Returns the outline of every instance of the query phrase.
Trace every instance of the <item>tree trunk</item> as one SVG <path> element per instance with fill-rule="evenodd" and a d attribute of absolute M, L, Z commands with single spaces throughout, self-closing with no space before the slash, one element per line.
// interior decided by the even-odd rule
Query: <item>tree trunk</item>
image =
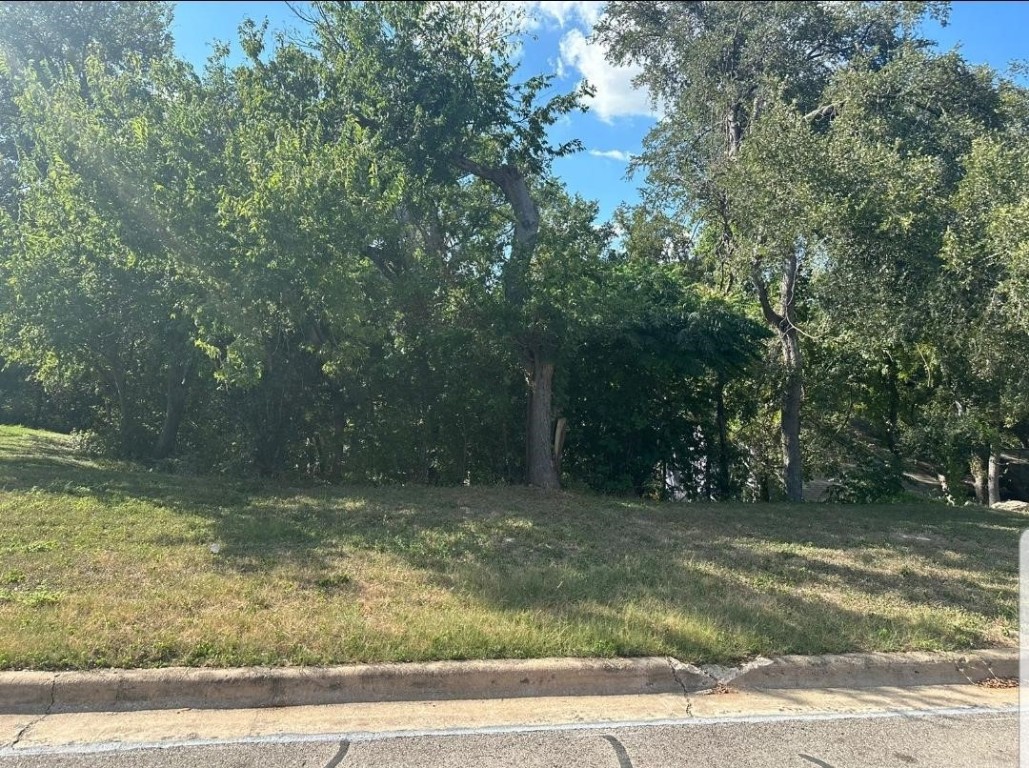
<path fill-rule="evenodd" d="M 988 467 L 988 499 L 990 506 L 1000 503 L 1001 499 L 1000 490 L 1000 458 L 998 450 L 994 449 L 990 452 Z"/>
<path fill-rule="evenodd" d="M 528 297 L 530 286 L 529 279 L 530 267 L 538 241 L 540 222 L 539 210 L 525 173 L 516 165 L 487 166 L 463 155 L 452 159 L 457 168 L 495 185 L 502 193 L 511 209 L 514 228 L 510 254 L 501 276 L 505 299 L 513 308 L 521 309 Z M 541 360 L 538 351 L 531 352 L 526 453 L 528 484 L 548 489 L 560 488 L 558 467 L 555 462 L 555 451 L 552 412 L 552 390 L 554 363 Z"/>
<path fill-rule="evenodd" d="M 728 451 L 727 426 L 727 420 L 725 408 L 724 392 L 725 384 L 723 380 L 719 378 L 716 389 L 716 419 L 718 435 L 718 452 L 716 494 L 718 499 L 726 499 L 730 494 L 730 467 Z"/>
<path fill-rule="evenodd" d="M 457 157 L 454 164 L 460 169 L 493 184 L 502 192 L 513 213 L 514 235 L 511 247 L 511 254 L 503 270 L 502 279 L 505 297 L 512 306 L 521 307 L 527 298 L 529 269 L 538 241 L 540 221 L 540 215 L 526 176 L 517 165 L 487 166 L 465 157 Z"/>
<path fill-rule="evenodd" d="M 769 502 L 771 498 L 769 490 L 770 479 L 768 475 L 764 470 L 758 475 L 759 481 L 759 487 L 758 500 L 761 502 Z"/>
<path fill-rule="evenodd" d="M 970 468 L 973 478 L 975 495 L 977 503 L 984 505 L 989 505 L 987 470 L 987 465 L 988 461 L 979 456 L 974 456 L 970 463 Z"/>
<path fill-rule="evenodd" d="M 559 479 L 554 459 L 552 438 L 553 432 L 552 405 L 554 364 L 533 355 L 530 382 L 529 413 L 527 436 L 528 483 L 531 485 L 550 490 L 559 488 Z"/>
<path fill-rule="evenodd" d="M 785 379 L 780 412 L 780 431 L 783 460 L 783 480 L 787 501 L 794 502 L 803 502 L 803 475 L 801 445 L 801 411 L 803 399 L 803 362 L 798 331 L 794 321 L 794 312 L 799 264 L 797 250 L 792 248 L 785 263 L 780 288 L 780 311 L 773 308 L 769 298 L 767 285 L 755 266 L 752 277 L 766 322 L 776 330 L 782 351 Z"/>
<path fill-rule="evenodd" d="M 193 351 L 189 351 L 185 360 L 181 362 L 174 361 L 170 362 L 166 387 L 166 408 L 162 429 L 153 451 L 154 458 L 159 460 L 169 457 L 174 451 L 181 422 L 185 412 L 190 378 L 194 364 Z"/>
<path fill-rule="evenodd" d="M 801 426 L 801 406 L 803 398 L 803 381 L 798 338 L 795 329 L 789 329 L 781 338 L 786 365 L 786 380 L 781 411 L 781 421 L 780 426 L 783 456 L 784 483 L 787 500 L 794 502 L 803 502 L 803 481 L 800 434 Z"/>
<path fill-rule="evenodd" d="M 137 440 L 138 436 L 135 409 L 127 389 L 127 384 L 124 372 L 120 370 L 115 370 L 112 376 L 119 412 L 119 432 L 120 452 L 123 458 L 137 458 L 138 450 Z"/>
<path fill-rule="evenodd" d="M 38 429 L 45 428 L 42 419 L 45 404 L 45 394 L 41 385 L 35 384 L 35 406 L 32 426 Z"/>
<path fill-rule="evenodd" d="M 888 396 L 887 405 L 887 431 L 886 438 L 887 446 L 891 453 L 899 459 L 900 455 L 898 440 L 899 409 L 900 399 L 898 387 L 898 377 L 896 364 L 893 358 L 888 355 L 886 366 L 886 383 Z"/>

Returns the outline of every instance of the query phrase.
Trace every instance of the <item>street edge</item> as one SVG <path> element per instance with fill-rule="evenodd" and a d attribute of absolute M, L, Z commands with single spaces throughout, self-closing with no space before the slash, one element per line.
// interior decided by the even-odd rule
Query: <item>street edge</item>
<path fill-rule="evenodd" d="M 185 668 L 52 672 L 18 671 L 0 673 L 0 713 L 11 714 L 190 708 L 205 709 L 249 708 L 370 702 L 516 698 L 542 696 L 587 696 L 674 693 L 689 694 L 726 686 L 741 689 L 835 688 L 970 684 L 993 678 L 1018 677 L 1018 649 L 995 649 L 958 652 L 866 653 L 760 658 L 738 667 L 686 664 L 670 657 L 455 661 L 316 667 Z"/>

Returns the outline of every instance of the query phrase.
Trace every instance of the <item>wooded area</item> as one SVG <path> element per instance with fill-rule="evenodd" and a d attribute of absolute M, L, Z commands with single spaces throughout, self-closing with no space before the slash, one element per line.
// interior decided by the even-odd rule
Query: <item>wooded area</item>
<path fill-rule="evenodd" d="M 633 165 L 648 181 L 644 201 L 599 222 L 597 204 L 566 191 L 551 162 L 582 147 L 552 144 L 547 129 L 583 104 L 589 89 L 555 95 L 549 77 L 518 81 L 519 14 L 503 3 L 314 3 L 295 6 L 299 36 L 274 40 L 253 22 L 240 29 L 241 65 L 220 46 L 201 73 L 173 54 L 169 3 L 19 3 L 0 4 L 0 421 L 77 432 L 83 448 L 176 471 L 302 475 L 331 482 L 465 484 L 507 482 L 685 499 L 802 500 L 805 479 L 831 478 L 830 495 L 840 501 L 884 501 L 901 494 L 906 469 L 939 474 L 954 501 L 995 502 L 1020 490 L 1003 484 L 1002 456 L 1029 450 L 1029 91 L 1014 78 L 976 66 L 918 36 L 922 19 L 947 14 L 943 3 L 612 2 L 596 31 L 616 63 L 635 63 L 661 114 Z"/>

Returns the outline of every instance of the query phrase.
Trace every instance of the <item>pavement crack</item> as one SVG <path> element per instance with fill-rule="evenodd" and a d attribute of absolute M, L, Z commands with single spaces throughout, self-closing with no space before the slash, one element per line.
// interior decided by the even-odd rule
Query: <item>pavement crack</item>
<path fill-rule="evenodd" d="M 684 682 L 681 679 L 675 666 L 675 660 L 671 657 L 666 657 L 666 661 L 671 671 L 673 678 L 682 690 L 684 697 L 689 698 L 687 689 Z"/>
<path fill-rule="evenodd" d="M 336 753 L 323 768 L 337 768 L 342 762 L 346 756 L 351 745 L 350 741 L 347 739 L 343 739 L 340 743 L 340 747 Z"/>
<path fill-rule="evenodd" d="M 51 680 L 50 691 L 50 700 L 44 713 L 44 717 L 50 714 L 55 704 L 56 692 L 57 674 L 55 674 Z"/>
<path fill-rule="evenodd" d="M 35 719 L 31 720 L 18 730 L 10 746 L 12 748 L 16 747 L 24 735 L 40 718 Z"/>
<path fill-rule="evenodd" d="M 46 713 L 34 718 L 19 729 L 10 745 L 11 749 L 15 748 L 30 729 L 41 721 L 46 717 Z"/>
<path fill-rule="evenodd" d="M 51 678 L 50 691 L 50 700 L 44 712 L 38 716 L 32 719 L 19 729 L 8 747 L 12 749 L 16 747 L 25 736 L 29 730 L 46 718 L 51 713 L 55 702 L 57 673 Z"/>
<path fill-rule="evenodd" d="M 671 657 L 665 657 L 674 679 L 682 690 L 684 698 L 686 702 L 686 713 L 687 717 L 692 717 L 692 702 L 687 688 L 684 682 L 679 675 L 676 665 L 676 660 Z"/>

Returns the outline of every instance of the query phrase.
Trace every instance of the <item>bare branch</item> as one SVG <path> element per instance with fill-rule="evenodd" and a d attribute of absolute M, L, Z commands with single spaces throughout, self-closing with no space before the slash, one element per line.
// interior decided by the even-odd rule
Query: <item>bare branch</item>
<path fill-rule="evenodd" d="M 796 247 L 792 247 L 787 262 L 787 267 L 784 271 L 782 277 L 780 296 L 780 303 L 783 308 L 785 318 L 792 326 L 791 311 L 795 304 L 795 291 L 799 270 L 799 261 Z"/>
<path fill-rule="evenodd" d="M 819 107 L 804 115 L 804 121 L 813 122 L 824 118 L 833 119 L 839 114 L 839 106 L 834 104 L 819 106 Z"/>

